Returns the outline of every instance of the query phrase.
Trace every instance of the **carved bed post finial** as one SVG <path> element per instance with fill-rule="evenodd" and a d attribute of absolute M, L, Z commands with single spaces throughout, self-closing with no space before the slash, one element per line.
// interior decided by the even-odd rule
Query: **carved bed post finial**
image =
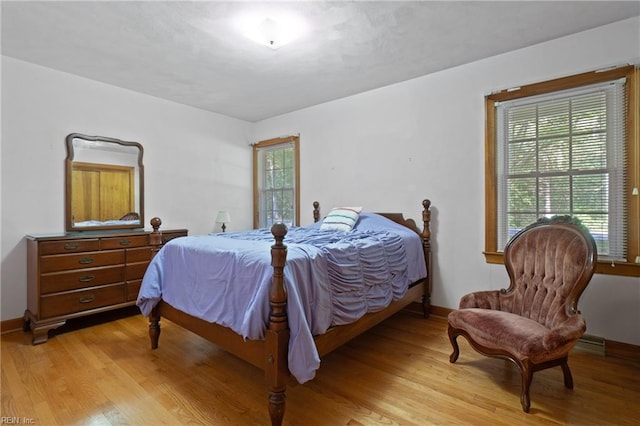
<path fill-rule="evenodd" d="M 431 235 L 430 226 L 431 215 L 430 208 L 431 202 L 429 199 L 425 199 L 422 201 L 423 209 L 423 231 L 422 235 L 424 240 L 425 238 L 428 243 Z"/>
<path fill-rule="evenodd" d="M 273 280 L 270 292 L 270 312 L 268 329 L 265 337 L 266 355 L 265 366 L 265 375 L 269 389 L 269 411 L 272 425 L 281 425 L 284 416 L 286 383 L 288 379 L 288 359 L 289 329 L 286 309 L 287 297 L 284 279 L 284 270 L 287 252 L 287 248 L 283 241 L 288 229 L 284 224 L 278 223 L 272 226 L 271 231 L 276 241 L 271 247 L 271 253 L 273 272 Z"/>
<path fill-rule="evenodd" d="M 433 273 L 432 270 L 432 260 L 430 240 L 431 234 L 430 226 L 431 214 L 430 209 L 431 201 L 427 199 L 422 200 L 423 210 L 422 214 L 423 218 L 423 228 L 422 235 L 423 245 L 426 257 L 425 259 L 427 268 L 427 290 L 423 296 L 423 313 L 425 318 L 428 318 L 430 313 L 430 296 L 432 288 Z"/>
<path fill-rule="evenodd" d="M 152 258 L 159 251 L 162 244 L 162 233 L 159 229 L 162 223 L 161 219 L 159 217 L 155 217 L 150 220 L 150 223 L 153 229 L 149 236 L 149 243 L 151 247 L 152 253 Z"/>
<path fill-rule="evenodd" d="M 313 212 L 314 223 L 316 223 L 319 221 L 320 215 L 319 203 L 318 201 L 314 201 L 313 204 L 314 209 Z"/>
<path fill-rule="evenodd" d="M 154 231 L 154 232 L 158 231 L 158 230 L 162 223 L 161 219 L 159 217 L 155 217 L 150 220 L 150 224 L 151 224 Z"/>

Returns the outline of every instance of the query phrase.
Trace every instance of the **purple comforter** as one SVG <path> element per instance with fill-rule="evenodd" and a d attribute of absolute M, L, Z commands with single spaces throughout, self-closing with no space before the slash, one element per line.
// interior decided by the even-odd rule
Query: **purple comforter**
<path fill-rule="evenodd" d="M 368 312 L 378 311 L 405 294 L 409 284 L 427 276 L 421 240 L 416 233 L 379 215 L 364 212 L 352 232 L 321 231 L 318 226 L 290 228 L 284 240 L 288 250 L 284 275 L 287 292 L 287 308 L 290 332 L 289 353 L 289 370 L 300 383 L 313 379 L 320 362 L 312 336 L 323 333 L 331 326 L 353 322 Z M 247 339 L 264 339 L 269 314 L 269 293 L 273 273 L 270 254 L 273 237 L 267 229 L 238 233 L 217 234 L 179 238 L 168 242 L 153 259 L 144 277 L 136 303 L 146 317 L 161 298 L 176 308 L 192 315 L 230 328 Z"/>

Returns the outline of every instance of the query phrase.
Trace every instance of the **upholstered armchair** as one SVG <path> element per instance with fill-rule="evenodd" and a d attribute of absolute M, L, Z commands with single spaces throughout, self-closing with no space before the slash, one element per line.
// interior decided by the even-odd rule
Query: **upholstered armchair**
<path fill-rule="evenodd" d="M 508 359 L 520 369 L 522 381 L 521 402 L 524 411 L 529 413 L 530 405 L 529 389 L 534 372 L 556 366 L 562 367 L 565 387 L 573 389 L 573 380 L 568 364 L 568 354 L 586 330 L 585 320 L 577 308 L 577 302 L 590 280 L 595 270 L 597 257 L 595 242 L 589 232 L 577 221 L 566 216 L 549 219 L 542 219 L 517 233 L 508 243 L 504 252 L 504 263 L 510 279 L 510 286 L 507 290 L 483 291 L 468 294 L 461 299 L 458 309 L 448 315 L 448 333 L 453 349 L 449 362 L 455 363 L 459 356 L 459 349 L 456 338 L 460 335 L 464 336 L 476 351 L 486 356 Z"/>

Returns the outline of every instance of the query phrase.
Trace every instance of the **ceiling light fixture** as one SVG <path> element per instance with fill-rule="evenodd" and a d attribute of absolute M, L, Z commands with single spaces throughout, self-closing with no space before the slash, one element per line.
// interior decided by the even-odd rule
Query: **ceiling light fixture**
<path fill-rule="evenodd" d="M 238 18 L 236 26 L 241 33 L 246 37 L 260 44 L 275 50 L 301 37 L 306 31 L 306 26 L 301 19 L 288 14 L 280 14 L 266 17 L 257 15 Z"/>

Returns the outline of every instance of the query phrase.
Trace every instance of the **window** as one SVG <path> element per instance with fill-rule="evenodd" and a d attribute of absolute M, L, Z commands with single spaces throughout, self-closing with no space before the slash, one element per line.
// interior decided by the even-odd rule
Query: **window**
<path fill-rule="evenodd" d="M 638 121 L 637 86 L 637 70 L 630 66 L 601 72 L 589 73 L 503 91 L 487 96 L 486 101 L 487 122 L 486 145 L 486 255 L 489 262 L 502 262 L 502 250 L 509 239 L 519 230 L 543 216 L 570 215 L 577 217 L 589 228 L 597 244 L 599 261 L 598 272 L 640 276 L 639 198 L 637 194 L 639 158 L 637 129 L 632 127 Z"/>
<path fill-rule="evenodd" d="M 254 228 L 261 228 L 270 227 L 275 223 L 283 223 L 288 226 L 299 225 L 299 135 L 262 141 L 253 145 L 254 183 Z"/>

